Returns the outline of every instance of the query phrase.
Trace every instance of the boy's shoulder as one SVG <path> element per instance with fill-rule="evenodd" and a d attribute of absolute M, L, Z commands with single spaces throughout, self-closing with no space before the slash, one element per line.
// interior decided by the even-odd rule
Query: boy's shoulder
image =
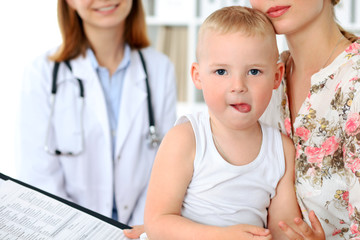
<path fill-rule="evenodd" d="M 197 111 L 199 112 L 195 112 L 186 114 L 180 116 L 175 123 L 175 125 L 186 122 L 191 122 L 189 123 L 196 122 L 202 122 L 207 119 L 209 119 L 209 115 L 208 112 L 204 111 Z"/>
<path fill-rule="evenodd" d="M 209 121 L 209 116 L 207 112 L 201 111 L 197 111 L 199 112 L 194 112 L 181 115 L 176 121 L 174 125 L 180 125 L 186 123 L 190 128 L 191 126 L 193 131 L 197 131 L 201 126 L 206 125 L 206 121 Z"/>
<path fill-rule="evenodd" d="M 175 145 L 180 146 L 184 144 L 186 145 L 193 142 L 193 140 L 195 144 L 195 137 L 193 128 L 190 122 L 189 121 L 185 121 L 177 123 L 168 131 L 163 140 L 170 141 L 178 143 Z"/>
<path fill-rule="evenodd" d="M 281 139 L 285 155 L 286 153 L 290 154 L 295 150 L 293 141 L 292 140 L 290 137 L 281 132 L 281 130 L 275 127 L 265 123 L 261 121 L 259 121 L 263 129 L 268 129 L 268 131 L 270 131 L 279 132 Z"/>

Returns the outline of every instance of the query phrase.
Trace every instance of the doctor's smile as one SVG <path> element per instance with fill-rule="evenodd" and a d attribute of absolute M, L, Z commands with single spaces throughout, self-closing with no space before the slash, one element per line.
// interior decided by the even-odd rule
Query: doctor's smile
<path fill-rule="evenodd" d="M 113 5 L 109 5 L 104 7 L 94 8 L 95 11 L 102 13 L 106 13 L 108 14 L 113 12 L 116 11 L 117 7 L 118 9 L 119 4 L 115 4 Z"/>

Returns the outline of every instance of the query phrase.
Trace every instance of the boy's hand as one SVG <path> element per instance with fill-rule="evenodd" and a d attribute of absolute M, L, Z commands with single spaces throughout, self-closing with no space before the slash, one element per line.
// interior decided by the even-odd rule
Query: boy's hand
<path fill-rule="evenodd" d="M 222 239 L 244 239 L 242 240 L 250 239 L 255 240 L 253 239 L 264 240 L 272 240 L 272 237 L 270 233 L 270 230 L 260 227 L 252 225 L 242 224 L 237 224 L 239 225 L 230 226 L 225 228 L 226 236 L 226 237 Z"/>
<path fill-rule="evenodd" d="M 140 238 L 140 235 L 145 232 L 144 227 L 144 225 L 135 225 L 137 226 L 132 226 L 132 229 L 129 229 L 123 230 L 124 235 L 128 238 L 132 239 L 136 239 Z"/>
<path fill-rule="evenodd" d="M 294 222 L 298 228 L 296 229 L 299 231 L 296 231 L 285 223 L 286 222 L 279 222 L 279 226 L 280 228 L 286 235 L 290 240 L 325 240 L 325 234 L 322 228 L 321 224 L 318 219 L 314 212 L 315 211 L 310 211 L 309 215 L 309 219 L 311 223 L 311 227 L 307 224 L 301 219 L 300 218 L 296 218 L 295 217 Z"/>

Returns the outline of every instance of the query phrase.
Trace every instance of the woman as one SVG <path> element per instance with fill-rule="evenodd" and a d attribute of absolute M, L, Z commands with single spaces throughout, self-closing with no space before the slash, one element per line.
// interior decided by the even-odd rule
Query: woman
<path fill-rule="evenodd" d="M 176 115 L 176 93 L 174 69 L 167 57 L 147 47 L 149 43 L 146 33 L 145 19 L 141 0 L 106 1 L 102 0 L 58 0 L 58 14 L 63 43 L 56 51 L 50 51 L 38 58 L 25 72 L 21 102 L 20 129 L 20 161 L 19 168 L 21 178 L 31 184 L 129 225 L 143 224 L 143 215 L 148 181 L 157 147 L 149 142 L 149 118 L 150 112 L 147 99 L 146 73 L 148 78 L 157 137 L 162 137 L 174 123 Z M 50 101 L 53 77 L 57 77 L 57 89 L 54 104 Z M 81 106 L 80 88 L 78 79 L 82 80 L 84 91 L 84 102 Z M 56 74 L 55 61 L 60 63 Z M 139 48 L 144 59 L 142 64 Z"/>
<path fill-rule="evenodd" d="M 343 30 L 335 21 L 334 7 L 340 0 L 284 0 L 280 1 L 250 0 L 253 7 L 266 13 L 271 20 L 277 33 L 285 35 L 289 48 L 289 53 L 283 54 L 286 64 L 286 73 L 284 81 L 278 90 L 274 93 L 271 106 L 263 116 L 264 121 L 280 127 L 282 131 L 292 137 L 296 147 L 296 186 L 298 199 L 306 223 L 299 219 L 295 219 L 298 229 L 293 229 L 283 222 L 278 225 L 285 231 L 290 239 L 324 239 L 322 228 L 325 233 L 326 239 L 360 239 L 360 233 L 360 134 L 360 95 L 358 91 L 360 87 L 360 42 L 356 36 Z M 314 213 L 318 216 L 319 223 Z"/>

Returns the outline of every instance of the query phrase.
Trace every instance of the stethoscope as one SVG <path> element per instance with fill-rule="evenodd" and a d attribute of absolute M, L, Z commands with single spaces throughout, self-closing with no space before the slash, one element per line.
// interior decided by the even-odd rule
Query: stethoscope
<path fill-rule="evenodd" d="M 49 144 L 52 121 L 54 113 L 56 95 L 58 86 L 57 83 L 57 78 L 59 67 L 62 62 L 55 62 L 52 74 L 52 81 L 50 101 L 51 110 L 50 111 L 50 115 L 47 127 L 45 143 L 44 148 L 47 153 L 57 156 L 61 155 L 70 156 L 77 156 L 84 152 L 85 144 L 83 118 L 84 104 L 85 94 L 83 82 L 80 78 L 75 78 L 79 86 L 79 96 L 81 101 L 80 114 L 81 140 L 80 150 L 76 152 L 68 151 L 62 151 L 56 148 L 53 150 L 50 149 Z M 148 74 L 145 62 L 143 55 L 139 49 L 138 51 L 145 74 L 145 79 L 147 95 L 147 100 L 149 120 L 149 130 L 148 139 L 150 148 L 155 148 L 159 146 L 161 139 L 157 134 L 155 125 L 154 114 L 152 106 L 151 97 L 151 93 L 148 78 Z M 68 60 L 63 62 L 72 73 L 72 68 Z"/>

